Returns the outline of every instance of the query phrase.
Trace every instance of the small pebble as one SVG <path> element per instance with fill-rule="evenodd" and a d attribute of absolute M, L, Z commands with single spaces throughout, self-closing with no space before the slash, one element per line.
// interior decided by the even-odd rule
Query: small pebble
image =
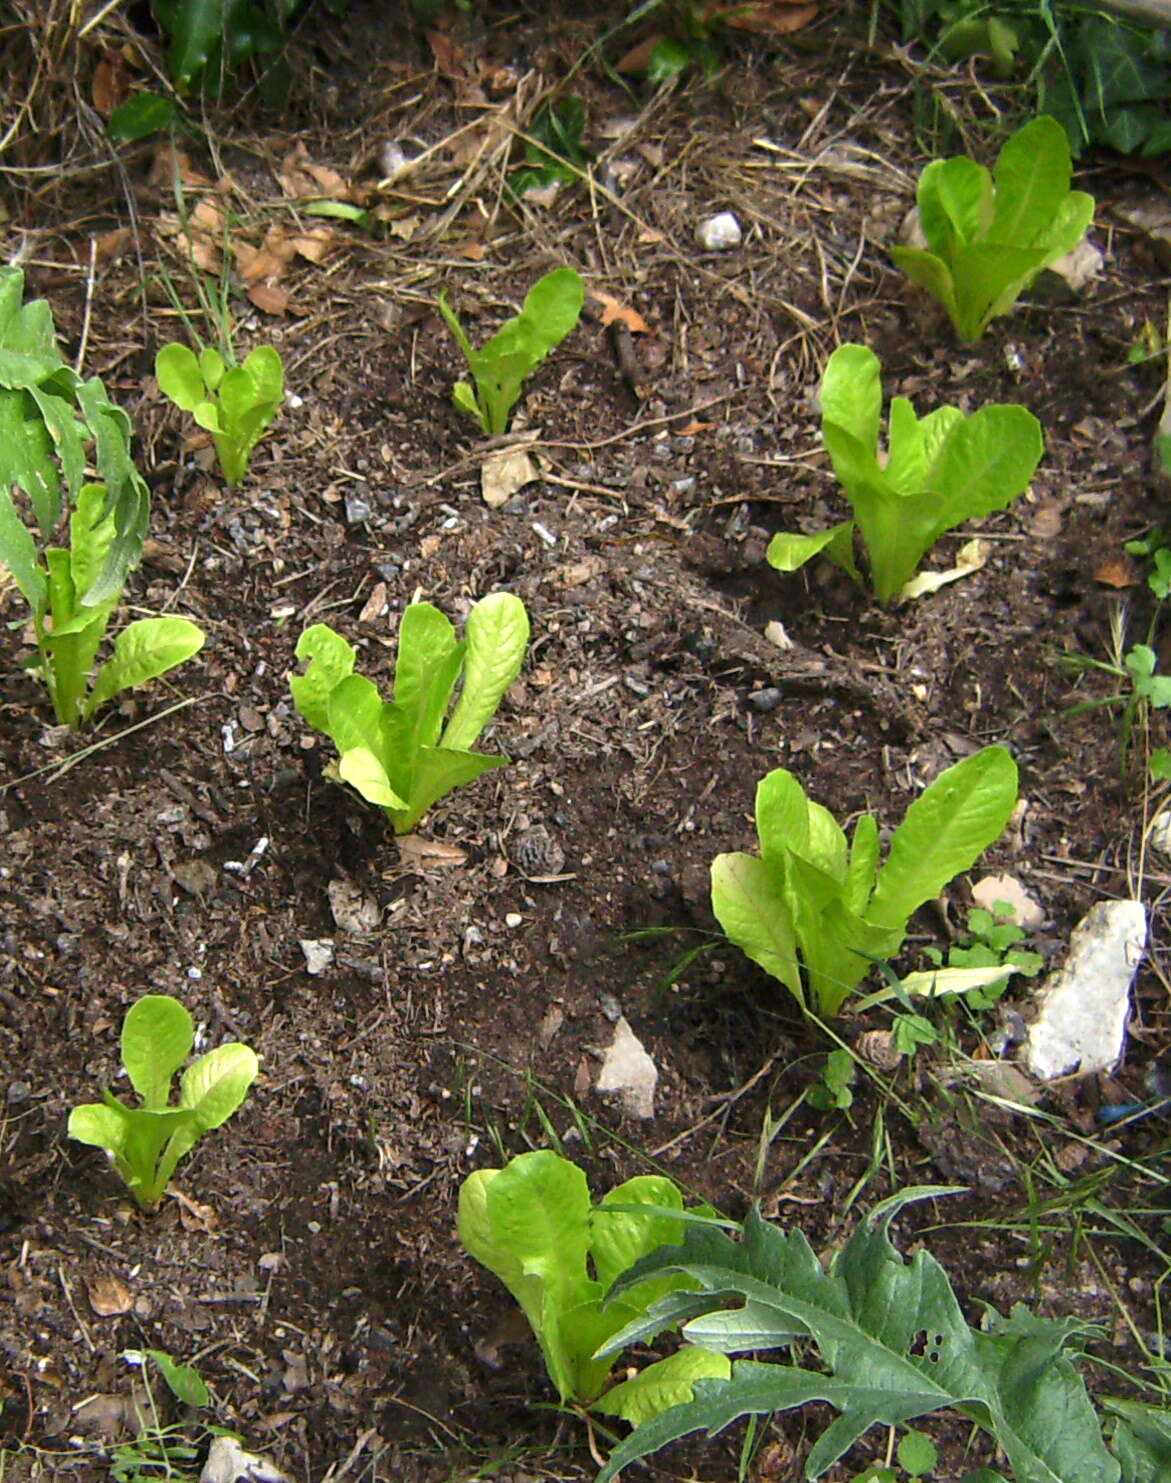
<path fill-rule="evenodd" d="M 23 1081 L 13 1081 L 8 1085 L 6 1095 L 9 1104 L 15 1106 L 28 1101 L 32 1094 L 31 1084 Z"/>
<path fill-rule="evenodd" d="M 523 918 L 519 913 L 511 912 L 506 914 L 505 919 L 506 926 L 511 929 L 515 929 L 521 926 L 523 922 Z"/>
<path fill-rule="evenodd" d="M 698 223 L 696 230 L 696 239 L 700 247 L 706 251 L 721 251 L 730 249 L 740 245 L 743 235 L 741 227 L 735 215 L 730 212 L 723 212 Z"/>
<path fill-rule="evenodd" d="M 761 713 L 769 713 L 778 708 L 782 701 L 783 697 L 782 691 L 775 687 L 768 687 L 752 693 L 748 696 L 749 703 L 755 710 Z"/>
<path fill-rule="evenodd" d="M 369 520 L 373 512 L 373 508 L 370 502 L 360 495 L 351 491 L 345 495 L 345 514 L 347 523 L 351 525 L 362 524 Z"/>

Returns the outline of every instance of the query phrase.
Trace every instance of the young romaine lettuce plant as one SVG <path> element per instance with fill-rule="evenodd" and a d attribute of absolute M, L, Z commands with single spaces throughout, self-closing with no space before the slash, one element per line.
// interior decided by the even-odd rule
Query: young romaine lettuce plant
<path fill-rule="evenodd" d="M 234 488 L 246 475 L 252 452 L 277 413 L 284 396 L 284 370 L 279 352 L 271 346 L 256 347 L 240 365 L 229 366 L 220 351 L 206 345 L 198 356 L 186 345 L 172 343 L 162 348 L 156 357 L 155 373 L 161 390 L 178 408 L 191 414 L 198 426 L 211 433 L 224 476 Z"/>
<path fill-rule="evenodd" d="M 314 625 L 301 635 L 295 656 L 310 660 L 306 673 L 289 679 L 295 705 L 302 718 L 332 739 L 340 754 L 337 775 L 387 814 L 396 834 L 409 834 L 429 807 L 453 789 L 509 762 L 506 757 L 480 754 L 470 750 L 521 670 L 529 635 L 528 615 L 519 597 L 499 591 L 482 598 L 469 612 L 462 642 L 444 613 L 427 602 L 408 605 L 400 622 L 393 702 L 383 702 L 374 683 L 354 672 L 355 648 L 325 624 Z M 449 702 L 462 675 L 462 688 L 452 714 L 444 726 Z"/>
<path fill-rule="evenodd" d="M 992 318 L 1006 314 L 1041 270 L 1077 247 L 1091 222 L 1095 204 L 1092 195 L 1070 190 L 1071 164 L 1067 131 L 1052 117 L 1042 116 L 1026 124 L 1007 139 L 992 173 L 965 155 L 931 162 L 921 174 L 917 190 L 920 225 L 928 248 L 892 247 L 890 256 L 915 284 L 930 293 L 947 312 L 962 343 L 977 342 Z"/>
<path fill-rule="evenodd" d="M 681 1224 L 670 1215 L 683 1209 L 682 1195 L 670 1178 L 638 1175 L 612 1190 L 593 1206 L 585 1174 L 576 1165 L 547 1149 L 517 1156 L 502 1169 L 478 1170 L 465 1179 L 460 1192 L 458 1222 L 459 1239 L 471 1255 L 500 1279 L 520 1304 L 540 1345 L 550 1377 L 563 1405 L 577 1404 L 636 1423 L 692 1397 L 692 1383 L 699 1375 L 728 1375 L 726 1358 L 690 1348 L 652 1365 L 602 1395 L 613 1361 L 595 1358 L 595 1352 L 620 1329 L 644 1315 L 649 1305 L 683 1283 L 673 1275 L 626 1291 L 620 1302 L 602 1304 L 608 1289 L 624 1270 L 651 1252 L 681 1240 Z M 645 1206 L 639 1213 L 611 1207 Z"/>
<path fill-rule="evenodd" d="M 563 267 L 547 274 L 528 292 L 520 314 L 511 319 L 478 351 L 473 348 L 458 318 L 441 292 L 438 303 L 439 310 L 466 357 L 475 385 L 460 380 L 453 389 L 454 406 L 476 418 L 487 436 L 500 435 L 506 432 L 510 415 L 521 393 L 525 379 L 576 326 L 584 300 L 584 285 L 579 273 Z"/>
<path fill-rule="evenodd" d="M 130 455 L 130 420 L 109 398 L 99 377 L 83 380 L 62 360 L 48 303 L 39 299 L 23 305 L 24 277 L 18 269 L 0 270 L 0 556 L 31 610 L 38 652 L 32 664 L 45 680 L 58 720 L 75 728 L 116 693 L 156 677 L 197 652 L 204 638 L 195 625 L 179 618 L 151 619 L 132 624 L 117 639 L 114 653 L 89 690 L 91 667 L 129 572 L 138 564 L 149 517 L 149 492 Z M 51 548 L 48 543 L 69 516 L 70 549 Z M 101 483 L 86 483 L 87 460 L 96 467 Z"/>
<path fill-rule="evenodd" d="M 875 594 L 885 604 L 894 600 L 914 574 L 923 556 L 940 536 L 966 520 L 1002 509 L 1026 489 L 1044 452 L 1040 424 L 1027 409 L 1013 405 L 989 405 L 966 417 L 957 407 L 943 406 L 919 419 L 907 398 L 895 397 L 890 404 L 888 444 L 884 460 L 879 448 L 882 401 L 881 364 L 870 348 L 850 343 L 837 348 L 827 363 L 820 390 L 822 437 L 855 518 L 814 535 L 779 533 L 771 541 L 766 557 L 779 571 L 792 572 L 822 553 L 861 583 L 853 552 L 855 528 L 866 546 Z"/>
<path fill-rule="evenodd" d="M 892 837 L 886 863 L 879 865 L 879 826 L 873 814 L 860 815 L 850 841 L 826 808 L 808 799 L 796 777 L 782 768 L 770 772 L 757 786 L 755 812 L 761 855 L 734 853 L 717 856 L 711 868 L 713 910 L 730 941 L 790 990 L 801 1006 L 823 1016 L 835 1014 L 877 960 L 892 957 L 900 951 L 911 915 L 977 860 L 1004 830 L 1017 800 L 1018 770 L 1007 749 L 991 746 L 947 768 L 913 801 Z"/>
<path fill-rule="evenodd" d="M 784 1232 L 751 1210 L 737 1240 L 708 1224 L 688 1223 L 678 1243 L 647 1255 L 622 1276 L 612 1290 L 617 1303 L 652 1279 L 683 1278 L 685 1289 L 669 1293 L 603 1344 L 604 1358 L 678 1325 L 689 1342 L 725 1356 L 800 1347 L 801 1363 L 736 1357 L 728 1377 L 697 1378 L 692 1399 L 649 1419 L 614 1450 L 596 1483 L 609 1483 L 633 1463 L 690 1432 L 719 1433 L 739 1417 L 769 1415 L 823 1401 L 840 1413 L 811 1445 L 803 1476 L 820 1478 L 875 1426 L 900 1427 L 917 1418 L 944 1411 L 991 1436 L 1017 1483 L 1152 1483 L 1167 1476 L 1171 1434 L 1166 1412 L 1129 1402 L 1105 1402 L 1117 1419 L 1108 1451 L 1094 1407 L 1068 1350 L 1079 1332 L 1097 1332 L 1076 1317 L 1045 1318 L 1018 1303 L 1007 1318 L 987 1307 L 978 1329 L 967 1324 L 945 1268 L 923 1248 L 906 1262 L 889 1240 L 889 1223 L 907 1203 L 957 1192 L 951 1187 L 907 1188 L 874 1208 L 824 1266 L 799 1228 Z M 1000 1471 L 980 1467 L 964 1475 L 964 1483 L 1008 1483 Z"/>
<path fill-rule="evenodd" d="M 178 1105 L 169 1105 L 172 1078 L 195 1046 L 192 1016 L 177 1000 L 165 995 L 145 995 L 125 1015 L 121 1037 L 122 1062 L 143 1103 L 141 1108 L 129 1108 L 106 1088 L 102 1102 L 74 1107 L 68 1122 L 68 1135 L 78 1141 L 104 1149 L 143 1210 L 151 1211 L 159 1204 L 176 1166 L 206 1132 L 222 1125 L 240 1107 L 258 1071 L 258 1056 L 243 1043 L 226 1043 L 204 1054 L 182 1072 Z"/>
<path fill-rule="evenodd" d="M 49 548 L 43 552 L 48 609 L 33 615 L 38 654 L 30 665 L 42 674 L 59 721 L 76 729 L 114 696 L 158 677 L 194 656 L 203 646 L 205 634 L 194 622 L 176 615 L 134 620 L 116 635 L 112 655 L 91 680 L 91 670 L 120 594 L 95 602 L 85 600 L 117 534 L 114 512 L 104 513 L 109 500 L 104 485 L 83 485 L 71 516 L 69 549 Z"/>

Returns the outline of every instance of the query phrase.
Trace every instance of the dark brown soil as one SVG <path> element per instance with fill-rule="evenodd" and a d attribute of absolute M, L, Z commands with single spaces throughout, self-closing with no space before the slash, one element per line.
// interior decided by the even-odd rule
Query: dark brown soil
<path fill-rule="evenodd" d="M 253 132 L 217 119 L 218 157 L 189 151 L 208 178 L 230 170 L 247 239 L 290 217 L 274 177 L 293 148 L 373 192 L 384 139 L 440 146 L 429 170 L 381 193 L 398 235 L 340 231 L 324 263 L 288 267 L 289 313 L 270 318 L 238 296 L 240 344 L 277 343 L 293 393 L 240 490 L 230 491 L 148 375 L 155 347 L 180 333 L 153 278 L 144 319 L 135 250 L 98 264 L 87 359 L 134 417 L 155 495 L 151 545 L 127 603 L 189 614 L 209 633 L 201 658 L 102 720 L 81 742 L 54 729 L 11 631 L 2 651 L 0 823 L 0 1445 L 16 1447 L 8 1477 L 107 1477 L 82 1402 L 130 1390 L 123 1349 L 154 1346 L 197 1366 L 215 1392 L 210 1416 L 305 1480 L 589 1477 L 585 1431 L 554 1414 L 536 1348 L 515 1328 L 510 1298 L 457 1247 L 454 1202 L 466 1173 L 558 1136 L 600 1189 L 654 1165 L 735 1216 L 753 1200 L 827 1246 L 870 1204 L 908 1182 L 958 1181 L 970 1194 L 916 1209 L 894 1227 L 904 1247 L 922 1230 L 969 1305 L 1025 1300 L 1108 1325 L 1096 1353 L 1136 1374 L 1143 1362 L 1118 1300 L 1145 1336 L 1157 1260 L 1101 1222 L 1042 1213 L 1044 1200 L 1114 1167 L 1102 1148 L 1145 1159 L 1164 1135 L 1153 1119 L 1106 1138 L 1093 1119 L 1099 1101 L 1137 1092 L 1167 1032 L 1159 912 L 1118 1084 L 1078 1083 L 1045 1094 L 1046 1122 L 988 1114 L 928 1051 L 890 1078 L 898 1101 L 862 1078 L 849 1116 L 801 1108 L 771 1143 L 761 1133 L 821 1071 L 827 1042 L 774 984 L 712 935 L 706 872 L 716 852 L 755 846 L 750 813 L 757 778 L 783 764 L 841 818 L 869 808 L 889 826 L 940 766 L 992 740 L 1013 748 L 1027 808 L 987 862 L 1017 876 L 1046 908 L 1035 946 L 1054 954 L 1094 900 L 1133 892 L 1156 904 L 1167 881 L 1137 849 L 1144 822 L 1141 760 L 1121 773 L 1112 711 L 1065 716 L 1071 701 L 1110 693 L 1108 679 L 1076 681 L 1057 662 L 1063 650 L 1105 658 L 1113 610 L 1141 640 L 1152 612 L 1137 566 L 1121 591 L 1098 578 L 1163 512 L 1146 476 L 1157 373 L 1126 361 L 1145 319 L 1161 324 L 1167 285 L 1112 212 L 1147 188 L 1107 161 L 1091 170 L 1105 271 L 1078 303 L 1026 307 L 964 352 L 885 259 L 920 166 L 905 66 L 816 27 L 775 60 L 745 49 L 718 78 L 659 95 L 608 159 L 626 171 L 620 198 L 565 190 L 554 206 L 515 213 L 444 139 L 513 97 L 476 91 L 479 60 L 550 83 L 583 48 L 574 26 L 520 23 L 457 34 L 462 73 L 435 72 L 422 37 L 359 18 L 319 50 L 316 101 L 303 123 Z M 992 553 L 981 572 L 909 607 L 886 613 L 826 569 L 784 579 L 762 560 L 771 532 L 840 514 L 811 399 L 825 355 L 842 339 L 866 340 L 882 357 L 887 388 L 931 405 L 1021 401 L 1044 422 L 1048 453 L 1028 497 L 981 527 Z M 412 851 L 400 850 L 375 810 L 321 776 L 329 751 L 292 710 L 286 679 L 302 628 L 325 619 L 360 646 L 365 672 L 388 683 L 398 613 L 418 593 L 454 615 L 501 586 L 525 599 L 534 628 L 529 660 L 489 739 L 514 761 L 433 808 Z M 211 1043 L 244 1038 L 263 1056 L 263 1077 L 243 1110 L 178 1170 L 179 1196 L 142 1218 L 97 1153 L 65 1138 L 68 1109 L 117 1079 L 121 1016 L 144 991 L 171 992 L 191 1007 Z M 449 400 L 458 356 L 433 306 L 444 287 L 481 339 L 549 265 L 566 262 L 643 316 L 637 395 L 623 376 L 611 331 L 586 319 L 527 389 L 522 421 L 539 434 L 545 477 L 493 510 L 479 494 L 480 444 Z M 131 222 L 118 192 L 86 219 L 7 233 L 73 353 L 82 327 L 90 236 Z M 591 1087 L 621 1012 L 660 1070 L 654 1121 L 636 1122 Z M 174 202 L 143 149 L 128 166 L 147 271 L 167 251 L 154 227 Z M 606 125 L 636 107 L 595 68 L 578 79 L 601 151 Z M 1097 1196 L 1158 1235 L 1160 1194 L 1117 1175 Z M 381 926 L 363 937 L 336 928 L 327 889 L 338 881 L 376 903 Z M 740 215 L 746 244 L 725 256 L 698 252 L 694 222 L 722 208 Z M 796 1478 L 805 1434 L 794 1417 L 779 1422 L 759 1475 Z M 679 1467 L 734 1477 L 736 1439 L 689 1450 Z M 334 938 L 333 966 L 310 978 L 300 941 Z M 102 1278 L 122 1284 L 125 1312 L 100 1317 Z M 889 1020 L 877 1012 L 839 1027 L 848 1040 Z M 446 227 L 435 229 L 461 177 L 472 185 Z M 929 565 L 948 566 L 967 531 L 941 542 Z M 941 918 L 924 914 L 917 941 L 945 941 Z M 955 927 L 969 903 L 961 881 L 947 903 Z M 775 619 L 794 643 L 784 652 L 762 635 Z M 709 948 L 673 983 L 680 955 L 703 942 Z M 23 616 L 9 587 L 0 619 Z"/>

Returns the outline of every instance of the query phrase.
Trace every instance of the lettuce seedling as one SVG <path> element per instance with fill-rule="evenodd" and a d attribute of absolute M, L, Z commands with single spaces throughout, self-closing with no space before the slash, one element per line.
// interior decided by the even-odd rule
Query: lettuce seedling
<path fill-rule="evenodd" d="M 773 770 L 757 785 L 755 811 L 761 854 L 731 853 L 718 856 L 711 866 L 712 908 L 730 941 L 790 990 L 801 1006 L 823 1016 L 835 1014 L 875 961 L 899 952 L 912 914 L 976 861 L 1003 831 L 1017 800 L 1017 767 L 1006 749 L 990 746 L 943 771 L 911 806 L 892 837 L 886 864 L 879 865 L 879 829 L 874 815 L 860 815 L 850 841 L 826 808 L 808 799 L 796 777 L 784 769 Z"/>
<path fill-rule="evenodd" d="M 145 995 L 125 1015 L 121 1038 L 122 1063 L 143 1102 L 142 1108 L 128 1108 L 106 1088 L 101 1103 L 78 1106 L 69 1114 L 68 1135 L 77 1141 L 104 1149 L 143 1210 L 151 1211 L 159 1204 L 178 1162 L 206 1132 L 223 1124 L 240 1107 L 258 1071 L 258 1056 L 243 1043 L 226 1043 L 198 1058 L 182 1073 L 178 1106 L 168 1105 L 172 1078 L 194 1047 L 192 1015 L 178 1001 L 166 995 Z"/>
<path fill-rule="evenodd" d="M 174 615 L 136 620 L 117 633 L 111 657 L 90 681 L 92 667 L 120 595 L 92 603 L 84 598 L 117 535 L 114 512 L 105 513 L 108 502 L 105 486 L 92 484 L 82 488 L 69 522 L 70 549 L 49 548 L 43 553 L 48 609 L 32 614 L 38 653 L 29 666 L 41 672 L 59 721 L 76 729 L 114 696 L 158 677 L 193 657 L 203 646 L 205 635 L 194 622 Z"/>
<path fill-rule="evenodd" d="M 516 1156 L 504 1169 L 477 1170 L 464 1181 L 459 1196 L 458 1232 L 465 1249 L 500 1279 L 521 1306 L 540 1345 L 550 1377 L 563 1404 L 575 1403 L 637 1423 L 692 1397 L 692 1381 L 702 1375 L 726 1376 L 730 1371 L 725 1357 L 690 1349 L 650 1366 L 601 1397 L 613 1360 L 595 1358 L 595 1352 L 617 1332 L 643 1315 L 650 1304 L 684 1283 L 674 1277 L 653 1281 L 625 1293 L 620 1303 L 602 1303 L 611 1284 L 634 1263 L 659 1248 L 682 1240 L 682 1223 L 670 1215 L 683 1209 L 680 1191 L 668 1177 L 639 1175 L 614 1189 L 593 1207 L 585 1174 L 575 1164 L 547 1149 Z M 617 1207 L 648 1207 L 639 1212 Z"/>
<path fill-rule="evenodd" d="M 188 347 L 174 342 L 162 348 L 156 357 L 155 372 L 161 391 L 182 410 L 190 413 L 200 427 L 211 433 L 224 476 L 234 488 L 246 475 L 252 452 L 278 411 L 284 396 L 284 370 L 279 352 L 271 346 L 256 347 L 240 365 L 229 366 L 218 350 L 205 346 L 198 356 Z"/>
<path fill-rule="evenodd" d="M 460 322 L 441 292 L 438 303 L 439 310 L 466 357 L 476 388 L 461 380 L 453 389 L 454 406 L 476 418 L 487 436 L 500 435 L 507 430 L 510 414 L 521 393 L 524 380 L 576 326 L 584 300 L 584 284 L 579 274 L 567 267 L 549 272 L 528 292 L 520 314 L 507 321 L 478 352 L 472 346 Z"/>
<path fill-rule="evenodd" d="M 393 702 L 383 702 L 374 683 L 353 673 L 356 657 L 353 645 L 323 623 L 305 630 L 297 644 L 296 657 L 310 660 L 306 673 L 289 679 L 294 702 L 303 719 L 332 739 L 340 754 L 337 775 L 387 814 L 396 834 L 410 833 L 430 806 L 453 789 L 509 762 L 506 757 L 480 754 L 470 750 L 522 667 L 530 626 L 523 602 L 512 594 L 497 591 L 478 601 L 469 613 L 462 643 L 446 616 L 430 603 L 413 603 L 405 609 L 400 625 Z M 461 674 L 463 687 L 446 727 L 444 718 Z"/>
<path fill-rule="evenodd" d="M 132 624 L 119 635 L 112 656 L 89 689 L 91 668 L 130 571 L 138 564 L 149 517 L 149 492 L 130 455 L 130 420 L 108 397 L 99 378 L 83 381 L 62 360 L 48 303 L 38 300 L 22 305 L 24 277 L 18 269 L 0 271 L 0 557 L 30 607 L 38 651 L 30 666 L 41 671 L 59 721 L 76 728 L 110 697 L 162 674 L 198 651 L 204 637 L 195 625 L 182 618 L 147 619 Z M 65 516 L 69 516 L 69 549 L 47 546 Z M 102 483 L 86 483 L 86 463 L 95 464 Z"/>
<path fill-rule="evenodd" d="M 893 601 L 914 574 L 923 556 L 940 536 L 966 520 L 1004 508 L 1027 488 L 1044 451 L 1040 424 L 1027 409 L 1013 405 L 990 405 L 967 417 L 956 407 L 944 406 L 918 419 L 909 400 L 895 396 L 890 405 L 888 443 L 885 459 L 879 447 L 882 401 L 881 364 L 870 348 L 850 343 L 837 348 L 827 363 L 820 390 L 822 437 L 855 518 L 814 535 L 776 534 L 769 546 L 766 559 L 780 571 L 795 571 L 817 554 L 824 554 L 861 583 L 853 552 L 855 527 L 866 546 L 875 594 L 884 604 Z"/>
<path fill-rule="evenodd" d="M 1085 234 L 1094 213 L 1094 197 L 1070 189 L 1071 165 L 1067 131 L 1052 117 L 1042 116 L 1025 125 L 1007 139 L 992 173 L 965 155 L 932 162 L 923 170 L 916 190 L 920 224 L 928 248 L 892 247 L 890 256 L 915 284 L 930 293 L 947 312 L 962 343 L 976 343 L 992 318 L 1006 314 L 1041 270 L 1074 249 Z"/>

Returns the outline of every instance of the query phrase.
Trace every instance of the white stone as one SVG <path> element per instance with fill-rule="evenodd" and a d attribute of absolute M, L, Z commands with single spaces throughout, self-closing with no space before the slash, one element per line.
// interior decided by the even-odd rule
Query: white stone
<path fill-rule="evenodd" d="M 1149 841 L 1152 847 L 1164 854 L 1171 854 L 1171 810 L 1166 809 L 1158 813 L 1151 822 L 1148 835 Z"/>
<path fill-rule="evenodd" d="M 618 1093 L 624 1109 L 630 1116 L 646 1120 L 654 1117 L 654 1094 L 658 1077 L 657 1067 L 634 1033 L 625 1017 L 621 1016 L 616 1022 L 613 1041 L 607 1049 L 595 1086 L 597 1091 Z"/>
<path fill-rule="evenodd" d="M 274 1466 L 267 1458 L 245 1451 L 235 1437 L 219 1436 L 212 1441 L 208 1456 L 200 1475 L 200 1483 L 236 1483 L 240 1480 L 247 1480 L 251 1483 L 291 1483 L 287 1475 Z"/>
<path fill-rule="evenodd" d="M 1136 899 L 1096 903 L 1073 931 L 1065 964 L 1035 992 L 1035 1009 L 1022 1057 L 1030 1072 L 1042 1079 L 1051 1079 L 1072 1072 L 1084 1075 L 1110 1069 L 1122 1055 L 1129 1005 L 1130 988 L 1144 952 L 1147 929 L 1146 909 Z"/>
<path fill-rule="evenodd" d="M 303 939 L 299 944 L 305 958 L 307 972 L 312 976 L 319 976 L 325 972 L 333 962 L 334 952 L 334 943 L 332 939 Z"/>
<path fill-rule="evenodd" d="M 740 245 L 743 236 L 741 227 L 733 212 L 724 212 L 701 221 L 696 228 L 696 239 L 701 248 L 707 251 L 718 251 L 727 250 Z"/>

